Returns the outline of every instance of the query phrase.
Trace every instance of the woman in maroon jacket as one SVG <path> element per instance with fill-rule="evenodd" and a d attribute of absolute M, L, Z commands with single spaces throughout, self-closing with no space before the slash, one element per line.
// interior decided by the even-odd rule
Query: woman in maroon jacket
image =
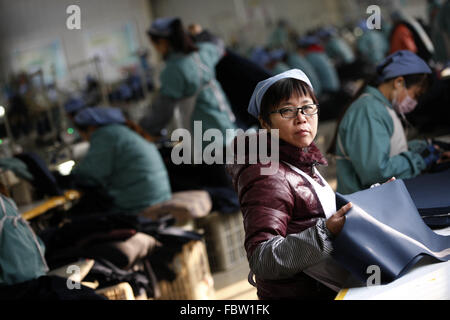
<path fill-rule="evenodd" d="M 345 214 L 351 207 L 351 202 L 336 212 L 335 195 L 332 189 L 321 176 L 315 166 L 328 164 L 313 142 L 317 132 L 319 107 L 309 80 L 301 70 L 293 69 L 258 83 L 251 100 L 248 111 L 259 120 L 262 127 L 274 136 L 273 130 L 278 129 L 279 139 L 279 158 L 265 165 L 260 160 L 255 164 L 229 164 L 227 168 L 233 179 L 234 186 L 238 193 L 242 212 L 244 217 L 245 239 L 245 247 L 251 271 L 256 277 L 257 294 L 260 299 L 314 299 L 333 298 L 349 275 L 330 256 L 333 250 L 331 239 L 341 231 L 345 221 Z M 278 169 L 272 175 L 263 175 L 261 169 L 274 166 L 276 160 Z M 253 140 L 246 137 L 246 144 Z M 246 150 L 251 150 L 247 144 Z"/>

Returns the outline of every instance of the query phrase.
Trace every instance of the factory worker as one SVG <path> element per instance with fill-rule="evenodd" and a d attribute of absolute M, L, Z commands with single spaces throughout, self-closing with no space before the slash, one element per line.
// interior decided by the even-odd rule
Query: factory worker
<path fill-rule="evenodd" d="M 202 131 L 213 128 L 220 130 L 225 138 L 226 129 L 235 129 L 235 117 L 231 109 L 226 96 L 223 91 L 215 76 L 215 67 L 224 54 L 224 48 L 207 42 L 194 44 L 183 28 L 180 18 L 159 18 L 153 23 L 148 31 L 152 44 L 164 59 L 165 65 L 160 77 L 161 87 L 159 93 L 152 106 L 151 114 L 145 117 L 141 122 L 141 126 L 153 135 L 160 136 L 160 131 L 171 121 L 176 106 L 180 104 L 180 110 L 186 129 L 193 129 L 193 121 L 202 121 Z"/>
<path fill-rule="evenodd" d="M 340 81 L 336 69 L 329 58 L 325 53 L 323 48 L 320 44 L 320 40 L 315 36 L 306 36 L 299 39 L 298 44 L 299 49 L 299 53 L 304 56 L 311 65 L 312 65 L 318 76 L 321 84 L 322 91 L 332 93 L 337 92 L 340 88 Z"/>
<path fill-rule="evenodd" d="M 244 220 L 245 238 L 244 244 L 252 273 L 256 276 L 257 295 L 261 299 L 333 299 L 348 277 L 348 273 L 339 266 L 331 257 L 333 251 L 332 238 L 337 236 L 345 223 L 345 214 L 351 207 L 351 203 L 336 211 L 335 193 L 318 171 L 317 166 L 328 164 L 314 142 L 319 123 L 319 104 L 309 80 L 301 70 L 293 69 L 258 83 L 250 100 L 248 112 L 259 120 L 262 127 L 272 134 L 272 130 L 278 130 L 279 138 L 279 158 L 263 165 L 263 161 L 251 162 L 251 145 L 246 145 L 245 164 L 240 161 L 226 165 L 233 178 L 233 183 L 238 194 Z M 262 169 L 266 169 L 276 163 L 278 169 L 272 174 L 264 174 Z M 247 144 L 260 139 L 259 133 L 255 133 L 257 139 L 249 138 Z M 269 148 L 271 138 L 267 138 Z"/>
<path fill-rule="evenodd" d="M 325 49 L 327 56 L 331 58 L 337 65 L 346 64 L 350 64 L 354 62 L 356 58 L 352 49 L 345 40 L 338 36 L 336 30 L 333 28 L 325 28 L 318 32 L 318 35 L 324 42 Z"/>
<path fill-rule="evenodd" d="M 102 191 L 111 201 L 107 211 L 127 213 L 138 213 L 149 206 L 171 199 L 171 187 L 166 169 L 160 154 L 155 145 L 149 142 L 126 125 L 127 122 L 120 109 L 106 107 L 84 108 L 75 117 L 74 121 L 82 137 L 90 142 L 90 147 L 85 157 L 74 167 L 73 174 L 77 185 Z"/>
<path fill-rule="evenodd" d="M 362 88 L 355 101 L 351 104 L 338 124 L 334 145 L 337 158 L 337 191 L 344 194 L 349 194 L 393 177 L 404 179 L 416 176 L 439 159 L 439 153 L 431 146 L 427 146 L 426 141 L 412 141 L 408 143 L 401 120 L 404 115 L 414 110 L 417 104 L 417 99 L 423 94 L 427 87 L 428 77 L 431 71 L 427 64 L 415 54 L 407 50 L 396 52 L 385 59 L 377 68 L 377 79 Z"/>
<path fill-rule="evenodd" d="M 276 74 L 282 73 L 289 70 L 289 66 L 285 63 L 286 57 L 286 51 L 282 49 L 274 49 L 276 50 L 271 50 L 268 54 L 270 59 L 268 64 L 267 65 L 267 69 L 274 75 L 278 75 Z"/>
<path fill-rule="evenodd" d="M 306 74 L 310 81 L 314 89 L 314 92 L 317 97 L 321 97 L 322 87 L 319 78 L 313 66 L 306 59 L 301 53 L 303 49 L 297 45 L 297 50 L 288 54 L 287 61 L 287 65 L 292 69 L 300 69 Z"/>
<path fill-rule="evenodd" d="M 362 35 L 357 39 L 356 44 L 357 50 L 364 60 L 373 65 L 380 63 L 385 57 L 389 49 L 389 45 L 388 41 L 382 32 L 378 30 L 369 30 L 366 24 L 366 20 L 364 20 L 359 23 L 359 27 L 362 31 Z"/>

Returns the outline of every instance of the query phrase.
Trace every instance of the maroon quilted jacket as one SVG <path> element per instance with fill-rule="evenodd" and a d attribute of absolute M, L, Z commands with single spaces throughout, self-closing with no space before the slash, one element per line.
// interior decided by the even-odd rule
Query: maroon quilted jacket
<path fill-rule="evenodd" d="M 327 165 L 326 161 L 317 147 L 313 144 L 304 149 L 300 149 L 280 140 L 279 151 L 279 168 L 275 175 L 260 175 L 260 167 L 267 167 L 271 165 L 253 164 L 228 164 L 227 169 L 232 176 L 234 187 L 238 194 L 244 220 L 245 236 L 245 247 L 248 259 L 259 244 L 279 235 L 284 237 L 289 234 L 298 233 L 316 224 L 317 219 L 325 217 L 322 207 L 310 183 L 283 162 L 287 162 L 297 167 L 309 175 L 315 180 L 321 184 L 320 178 L 313 174 L 313 167 L 317 165 Z M 312 293 L 318 286 L 317 282 L 304 274 L 300 274 L 291 279 L 281 280 L 270 280 L 256 279 L 259 297 L 265 299 L 278 297 L 287 298 L 314 298 Z"/>

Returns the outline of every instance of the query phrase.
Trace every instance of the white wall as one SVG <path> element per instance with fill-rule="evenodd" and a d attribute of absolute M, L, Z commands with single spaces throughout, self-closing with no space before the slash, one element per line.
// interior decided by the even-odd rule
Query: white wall
<path fill-rule="evenodd" d="M 85 38 L 88 33 L 98 31 L 112 29 L 132 20 L 136 25 L 140 45 L 151 49 L 153 62 L 159 61 L 147 39 L 145 32 L 153 17 L 170 16 L 181 16 L 186 26 L 194 21 L 200 23 L 229 42 L 233 39 L 240 41 L 250 46 L 256 44 L 264 44 L 273 28 L 267 22 L 274 22 L 280 18 L 285 18 L 300 32 L 319 25 L 331 23 L 341 25 L 367 16 L 365 10 L 369 4 L 379 4 L 384 13 L 396 3 L 412 15 L 426 17 L 426 0 L 397 0 L 393 1 L 383 0 L 13 0 L 0 0 L 0 81 L 12 68 L 12 58 L 11 53 L 15 50 L 25 50 L 59 38 L 63 46 L 66 63 L 70 65 L 88 58 Z M 66 29 L 66 7 L 74 3 L 81 7 L 82 30 L 78 31 Z"/>
<path fill-rule="evenodd" d="M 298 32 L 302 33 L 308 29 L 321 25 L 331 23 L 339 26 L 368 17 L 366 10 L 369 5 L 379 5 L 383 14 L 389 18 L 389 14 L 393 7 L 397 5 L 413 16 L 420 16 L 426 19 L 426 0 L 298 0 L 151 0 L 155 18 L 165 16 L 181 16 L 186 26 L 193 22 L 198 22 L 227 41 L 237 38 L 250 44 L 264 44 L 272 28 L 266 25 L 268 21 L 276 22 L 280 17 L 288 20 Z"/>
<path fill-rule="evenodd" d="M 64 49 L 66 64 L 71 65 L 88 58 L 86 43 L 86 35 L 91 32 L 103 31 L 116 28 L 126 23 L 131 22 L 135 24 L 137 31 L 139 46 L 150 47 L 144 31 L 151 23 L 151 10 L 148 0 L 13 0 L 0 0 L 0 66 L 4 74 L 11 71 L 13 58 L 11 55 L 14 50 L 27 50 L 36 46 L 56 40 L 60 40 Z M 69 16 L 66 12 L 66 8 L 73 3 L 81 8 L 81 30 L 67 30 L 66 21 Z"/>
<path fill-rule="evenodd" d="M 225 1 L 219 0 L 151 0 L 155 17 L 170 16 L 180 16 L 186 26 L 191 23 L 196 22 L 200 24 L 229 41 L 235 37 L 243 37 L 247 41 L 257 44 L 265 41 L 269 35 L 270 30 L 266 26 L 266 22 L 275 22 L 281 17 L 285 18 L 300 31 L 304 31 L 310 27 L 329 22 L 337 23 L 340 16 L 340 1 L 332 0 L 299 1 L 289 0 L 229 0 Z"/>

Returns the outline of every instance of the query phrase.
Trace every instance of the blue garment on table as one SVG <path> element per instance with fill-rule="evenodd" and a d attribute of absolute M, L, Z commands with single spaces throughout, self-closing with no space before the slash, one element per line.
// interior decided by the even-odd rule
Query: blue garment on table
<path fill-rule="evenodd" d="M 392 281 L 401 276 L 425 255 L 433 257 L 440 261 L 450 261 L 450 236 L 439 235 L 432 231 L 424 222 L 419 214 L 403 181 L 398 180 L 376 187 L 344 196 L 337 193 L 337 209 L 350 201 L 354 206 L 347 212 L 344 226 L 340 233 L 333 241 L 334 250 L 333 255 L 342 265 L 356 277 L 365 282 L 368 277 L 367 268 L 372 265 L 379 266 L 381 273 L 381 282 L 384 283 Z"/>
<path fill-rule="evenodd" d="M 411 179 L 403 180 L 417 209 L 427 225 L 431 227 L 443 227 L 450 226 L 450 170 L 448 170 L 443 172 L 421 175 Z"/>

